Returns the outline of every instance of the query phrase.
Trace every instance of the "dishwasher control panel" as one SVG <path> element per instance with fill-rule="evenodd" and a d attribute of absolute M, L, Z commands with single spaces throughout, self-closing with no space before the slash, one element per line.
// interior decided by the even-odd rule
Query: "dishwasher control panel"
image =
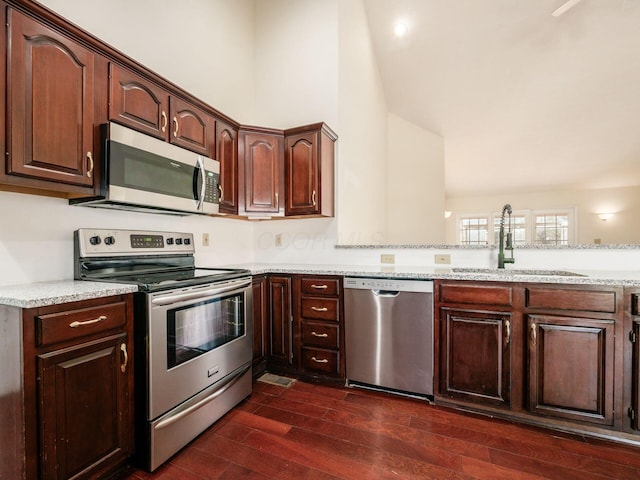
<path fill-rule="evenodd" d="M 429 293 L 433 292 L 433 281 L 427 280 L 413 280 L 386 278 L 378 278 L 344 277 L 344 289 L 376 290 L 396 291 L 413 292 L 422 292 Z"/>

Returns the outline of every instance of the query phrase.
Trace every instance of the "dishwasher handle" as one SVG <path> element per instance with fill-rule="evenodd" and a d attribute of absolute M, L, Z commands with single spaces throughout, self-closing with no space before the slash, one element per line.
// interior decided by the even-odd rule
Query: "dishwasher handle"
<path fill-rule="evenodd" d="M 372 290 L 373 294 L 378 297 L 389 298 L 393 298 L 397 297 L 400 293 L 399 291 L 385 290 Z"/>

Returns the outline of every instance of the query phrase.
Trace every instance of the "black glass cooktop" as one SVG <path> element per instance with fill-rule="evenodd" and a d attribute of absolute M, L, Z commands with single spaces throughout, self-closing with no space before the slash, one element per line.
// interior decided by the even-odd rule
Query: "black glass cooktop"
<path fill-rule="evenodd" d="M 234 279 L 250 275 L 250 271 L 243 269 L 233 269 L 198 268 L 182 270 L 116 276 L 111 276 L 107 279 L 99 279 L 102 281 L 108 281 L 118 283 L 134 284 L 138 286 L 140 291 L 155 291 L 176 288 L 186 287 Z"/>

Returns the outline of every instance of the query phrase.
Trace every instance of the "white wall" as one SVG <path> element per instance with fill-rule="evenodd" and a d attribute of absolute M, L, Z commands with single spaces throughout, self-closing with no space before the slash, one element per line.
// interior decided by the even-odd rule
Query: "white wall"
<path fill-rule="evenodd" d="M 254 84 L 253 55 L 254 0 L 182 0 L 178 2 L 162 0 L 40 0 L 43 4 L 117 49 L 231 117 L 243 123 L 254 122 L 253 93 Z"/>
<path fill-rule="evenodd" d="M 444 143 L 443 138 L 419 127 L 394 114 L 388 114 L 387 204 L 387 241 L 391 244 L 426 244 L 437 245 L 445 243 L 444 217 L 445 203 L 444 160 Z"/>
<path fill-rule="evenodd" d="M 458 243 L 455 221 L 456 213 L 467 213 L 499 211 L 505 203 L 511 204 L 514 210 L 540 210 L 558 208 L 572 208 L 576 210 L 577 233 L 575 244 L 593 244 L 597 238 L 603 244 L 637 244 L 640 238 L 640 224 L 635 216 L 640 210 L 640 187 L 622 187 L 620 188 L 565 191 L 557 191 L 450 198 L 446 199 L 446 209 L 453 213 L 446 223 L 446 243 L 453 244 Z M 597 213 L 613 213 L 614 215 L 607 221 L 600 220 Z"/>

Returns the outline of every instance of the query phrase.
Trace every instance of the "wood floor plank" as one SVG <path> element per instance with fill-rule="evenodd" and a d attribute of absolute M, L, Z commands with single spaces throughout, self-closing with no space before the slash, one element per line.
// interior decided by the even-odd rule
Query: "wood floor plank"
<path fill-rule="evenodd" d="M 252 480 L 388 480 L 392 479 L 487 480 L 579 479 L 584 480 L 640 480 L 640 450 L 597 440 L 585 440 L 571 436 L 431 405 L 423 401 L 360 389 L 313 384 L 297 381 L 287 388 L 256 381 L 251 396 L 217 422 L 153 474 L 133 469 L 124 478 L 128 480 L 225 480 L 246 478 Z"/>

